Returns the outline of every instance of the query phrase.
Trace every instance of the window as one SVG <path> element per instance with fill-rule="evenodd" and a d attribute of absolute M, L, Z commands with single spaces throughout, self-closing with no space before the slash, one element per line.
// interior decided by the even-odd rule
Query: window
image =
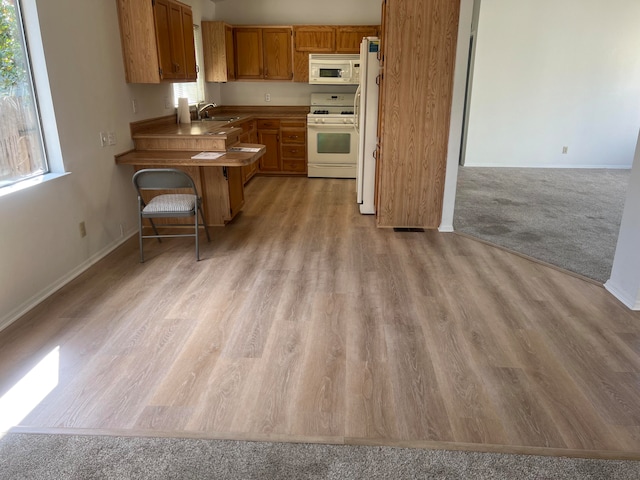
<path fill-rule="evenodd" d="M 19 0 L 0 0 L 0 187 L 8 186 L 22 180 L 47 173 L 48 169 L 45 154 L 35 92 L 32 79 L 20 7 Z"/>
<path fill-rule="evenodd" d="M 203 101 L 205 97 L 203 75 L 200 74 L 200 65 L 202 65 L 198 45 L 201 44 L 200 39 L 200 30 L 198 25 L 194 25 L 194 34 L 196 61 L 196 65 L 198 65 L 198 77 L 196 82 L 173 83 L 174 105 L 178 106 L 178 98 L 189 98 L 189 104 L 196 104 Z"/>

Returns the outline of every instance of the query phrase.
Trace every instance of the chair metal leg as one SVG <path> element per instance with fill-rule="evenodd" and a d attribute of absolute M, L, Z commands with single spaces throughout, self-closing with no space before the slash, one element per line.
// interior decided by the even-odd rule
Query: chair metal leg
<path fill-rule="evenodd" d="M 139 241 L 140 259 L 140 263 L 144 263 L 143 246 L 143 230 L 142 217 L 139 212 L 138 218 L 139 228 Z"/>
<path fill-rule="evenodd" d="M 205 221 L 205 219 L 201 207 L 197 207 L 199 211 L 203 222 L 202 222 L 206 235 L 208 243 L 209 242 L 211 241 L 210 238 L 207 225 Z"/>
<path fill-rule="evenodd" d="M 200 260 L 199 255 L 199 225 L 197 209 L 194 213 L 195 221 L 195 238 L 196 256 L 196 260 L 199 261 Z"/>
<path fill-rule="evenodd" d="M 157 235 L 159 235 L 158 231 L 152 219 L 150 218 L 149 217 L 149 221 L 153 229 L 156 236 L 158 236 L 157 239 L 160 244 L 161 242 L 161 238 Z"/>

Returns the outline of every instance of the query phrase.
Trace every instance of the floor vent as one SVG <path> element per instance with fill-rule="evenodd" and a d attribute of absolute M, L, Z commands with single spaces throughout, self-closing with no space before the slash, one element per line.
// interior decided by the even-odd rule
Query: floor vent
<path fill-rule="evenodd" d="M 423 228 L 393 228 L 394 232 L 402 232 L 400 233 L 407 232 L 425 232 L 425 229 Z"/>

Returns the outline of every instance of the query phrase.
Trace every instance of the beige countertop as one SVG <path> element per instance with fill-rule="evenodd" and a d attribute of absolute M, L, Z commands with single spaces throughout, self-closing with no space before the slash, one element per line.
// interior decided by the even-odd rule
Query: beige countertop
<path fill-rule="evenodd" d="M 266 148 L 264 145 L 254 144 L 238 144 L 237 147 L 259 148 L 257 152 L 228 151 L 223 155 L 215 159 L 193 159 L 192 157 L 201 151 L 175 151 L 153 150 L 135 150 L 116 156 L 116 163 L 120 165 L 153 166 L 157 167 L 194 166 L 198 166 L 239 167 L 251 164 L 264 155 Z"/>
<path fill-rule="evenodd" d="M 309 106 L 279 106 L 273 107 L 251 106 L 223 106 L 208 110 L 211 116 L 233 116 L 238 118 L 232 121 L 213 121 L 209 120 L 193 121 L 189 124 L 177 124 L 175 115 L 139 121 L 131 124 L 131 131 L 133 139 L 146 138 L 156 138 L 160 137 L 173 138 L 198 137 L 205 138 L 215 137 L 225 139 L 238 135 L 243 131 L 236 126 L 246 121 L 261 118 L 297 118 L 306 117 L 309 112 Z"/>

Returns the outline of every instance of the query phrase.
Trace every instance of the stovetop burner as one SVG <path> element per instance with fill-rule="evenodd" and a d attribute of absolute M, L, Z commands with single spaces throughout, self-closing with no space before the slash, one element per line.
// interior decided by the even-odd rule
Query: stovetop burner
<path fill-rule="evenodd" d="M 327 110 L 315 110 L 314 109 L 313 114 L 329 114 L 329 111 Z"/>

